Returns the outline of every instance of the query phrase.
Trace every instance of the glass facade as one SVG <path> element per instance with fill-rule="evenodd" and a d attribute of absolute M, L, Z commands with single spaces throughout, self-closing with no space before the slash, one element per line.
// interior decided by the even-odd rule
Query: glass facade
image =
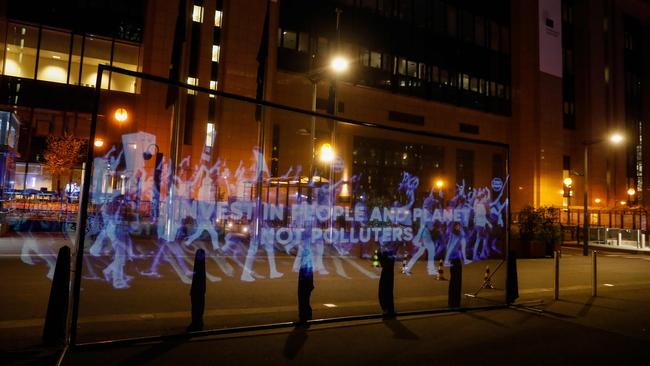
<path fill-rule="evenodd" d="M 510 36 L 509 1 L 497 1 L 488 6 L 473 3 L 434 1 L 391 1 L 387 2 L 325 1 L 310 5 L 294 0 L 281 2 L 278 47 L 278 68 L 294 72 L 309 72 L 310 68 L 326 65 L 331 54 L 328 49 L 338 49 L 336 32 L 324 25 L 321 17 L 343 3 L 345 16 L 341 18 L 341 52 L 354 62 L 355 71 L 340 77 L 345 81 L 427 99 L 437 100 L 465 107 L 506 115 L 511 112 Z M 494 83 L 494 90 L 478 87 L 482 83 Z M 318 39 L 318 42 L 311 42 L 308 50 L 303 38 Z M 390 29 L 391 37 L 383 36 Z M 439 73 L 444 74 L 440 83 Z"/>
<path fill-rule="evenodd" d="M 140 58 L 140 49 L 138 45 L 90 35 L 80 35 L 65 31 L 32 26 L 13 22 L 0 24 L 3 28 L 1 32 L 6 32 L 6 41 L 2 48 L 6 51 L 1 59 L 2 63 L 2 75 L 46 81 L 50 82 L 94 87 L 97 76 L 97 66 L 101 64 L 111 65 L 133 71 L 139 70 Z M 104 81 L 101 88 L 120 91 L 130 93 L 134 93 L 138 90 L 134 79 L 124 75 L 117 75 L 115 79 L 111 78 Z"/>

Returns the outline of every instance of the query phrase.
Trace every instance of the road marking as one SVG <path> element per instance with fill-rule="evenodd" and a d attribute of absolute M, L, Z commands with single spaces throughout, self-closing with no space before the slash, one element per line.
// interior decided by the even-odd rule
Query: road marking
<path fill-rule="evenodd" d="M 342 257 L 343 260 L 349 263 L 358 270 L 364 274 L 368 277 L 372 279 L 376 279 L 380 277 L 380 276 L 375 273 L 364 268 L 360 265 L 354 261 L 346 257 Z"/>

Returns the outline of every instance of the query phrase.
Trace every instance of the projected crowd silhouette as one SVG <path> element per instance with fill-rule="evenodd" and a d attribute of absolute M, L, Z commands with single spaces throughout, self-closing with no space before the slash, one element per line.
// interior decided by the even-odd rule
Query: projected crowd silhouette
<path fill-rule="evenodd" d="M 221 281 L 223 276 L 244 281 L 281 278 L 287 275 L 278 269 L 275 255 L 290 259 L 286 271 L 331 274 L 326 265 L 332 265 L 337 277 L 350 278 L 341 263 L 347 263 L 372 278 L 378 278 L 368 257 L 374 248 L 408 259 L 402 269 L 403 275 L 410 275 L 419 259 L 426 255 L 426 274 L 437 274 L 436 259 L 444 259 L 445 265 L 457 258 L 467 263 L 501 255 L 507 205 L 507 178 L 495 177 L 489 187 L 470 187 L 463 181 L 457 183 L 452 196 L 444 189 L 432 189 L 418 200 L 421 178 L 405 170 L 388 207 L 370 206 L 369 194 L 363 190 L 361 172 L 346 180 L 309 179 L 301 176 L 302 166 L 291 167 L 281 177 L 273 178 L 274 184 L 302 182 L 304 189 L 283 203 L 269 202 L 268 194 L 256 194 L 258 188 L 270 186 L 271 176 L 259 150 L 254 147 L 249 164 L 219 159 L 211 163 L 209 154 L 203 154 L 199 162 L 192 167 L 188 156 L 172 169 L 169 159 L 162 159 L 159 166 L 145 168 L 144 160 L 130 170 L 121 169 L 125 153 L 114 146 L 103 157 L 96 157 L 90 191 L 88 223 L 85 234 L 84 278 L 108 282 L 116 289 L 128 288 L 141 277 L 156 278 L 174 273 L 183 283 L 191 284 L 192 272 L 191 263 L 197 250 L 203 249 L 207 260 L 216 263 L 206 275 L 208 281 Z M 48 278 L 52 276 L 53 262 L 33 248 L 26 239 L 21 258 L 24 263 L 34 265 L 41 256 L 48 265 Z M 351 192 L 353 200 L 340 204 L 339 197 L 344 186 Z M 107 177 L 112 183 L 115 177 L 122 183 L 118 186 L 105 184 Z"/>

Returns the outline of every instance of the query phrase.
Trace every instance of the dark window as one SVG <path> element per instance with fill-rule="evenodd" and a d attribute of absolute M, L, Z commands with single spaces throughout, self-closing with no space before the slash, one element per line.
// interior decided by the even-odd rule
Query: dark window
<path fill-rule="evenodd" d="M 271 165 L 271 176 L 275 177 L 279 177 L 279 153 L 280 131 L 280 126 L 276 124 L 273 125 L 272 140 Z"/>
<path fill-rule="evenodd" d="M 190 51 L 189 70 L 189 75 L 193 77 L 197 77 L 198 73 L 198 65 L 200 56 L 201 36 L 200 28 L 202 23 L 192 22 L 192 31 Z"/>
<path fill-rule="evenodd" d="M 456 154 L 456 182 L 461 184 L 464 180 L 465 186 L 474 187 L 474 152 L 470 150 L 457 149 Z"/>
<path fill-rule="evenodd" d="M 424 125 L 425 120 L 424 116 L 394 111 L 389 111 L 388 119 L 391 121 L 411 124 L 418 125 Z"/>
<path fill-rule="evenodd" d="M 570 171 L 571 169 L 571 160 L 570 156 L 566 155 L 563 155 L 563 170 Z"/>
<path fill-rule="evenodd" d="M 192 143 L 192 134 L 194 122 L 195 102 L 195 95 L 188 95 L 187 97 L 185 115 L 185 119 L 183 136 L 183 140 L 184 144 L 191 145 Z"/>
<path fill-rule="evenodd" d="M 485 46 L 485 25 L 484 18 L 480 16 L 476 16 L 475 19 L 475 41 L 477 45 L 481 46 Z"/>
<path fill-rule="evenodd" d="M 479 134 L 479 126 L 470 124 L 461 123 L 460 122 L 459 127 L 461 133 L 475 134 Z"/>
<path fill-rule="evenodd" d="M 457 35 L 457 12 L 455 7 L 450 5 L 447 5 L 447 32 L 449 36 L 454 37 Z"/>
<path fill-rule="evenodd" d="M 493 154 L 492 159 L 492 177 L 504 177 L 506 168 L 504 162 L 503 155 L 501 154 Z"/>
<path fill-rule="evenodd" d="M 467 11 L 462 11 L 462 37 L 464 41 L 469 42 L 474 42 L 475 38 L 474 31 L 474 16 Z"/>

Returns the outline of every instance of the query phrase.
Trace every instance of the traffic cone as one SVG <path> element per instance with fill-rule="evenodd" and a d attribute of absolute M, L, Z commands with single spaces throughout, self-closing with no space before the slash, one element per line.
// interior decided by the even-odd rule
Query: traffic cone
<path fill-rule="evenodd" d="M 491 281 L 490 276 L 490 270 L 489 266 L 486 266 L 485 272 L 484 275 L 484 288 L 493 289 L 494 289 L 494 287 Z"/>
<path fill-rule="evenodd" d="M 442 281 L 446 280 L 445 276 L 444 278 L 443 260 L 441 258 L 438 263 L 438 272 L 435 280 Z"/>
<path fill-rule="evenodd" d="M 373 261 L 372 263 L 375 268 L 379 268 L 380 267 L 379 256 L 378 250 L 375 250 L 373 254 Z"/>

